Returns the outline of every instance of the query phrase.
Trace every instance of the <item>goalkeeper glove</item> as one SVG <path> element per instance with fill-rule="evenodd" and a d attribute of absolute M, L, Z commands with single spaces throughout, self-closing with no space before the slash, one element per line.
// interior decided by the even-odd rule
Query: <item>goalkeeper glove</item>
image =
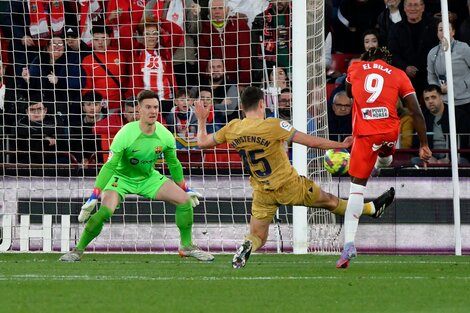
<path fill-rule="evenodd" d="M 198 192 L 193 190 L 188 186 L 184 180 L 177 185 L 184 190 L 188 195 L 190 198 L 192 202 L 192 206 L 194 207 L 198 206 L 200 202 L 198 198 L 203 196 Z"/>
<path fill-rule="evenodd" d="M 89 217 L 91 213 L 95 207 L 98 201 L 101 191 L 102 190 L 97 187 L 95 187 L 91 195 L 86 202 L 82 205 L 80 213 L 78 217 L 78 221 L 81 222 L 85 222 Z"/>

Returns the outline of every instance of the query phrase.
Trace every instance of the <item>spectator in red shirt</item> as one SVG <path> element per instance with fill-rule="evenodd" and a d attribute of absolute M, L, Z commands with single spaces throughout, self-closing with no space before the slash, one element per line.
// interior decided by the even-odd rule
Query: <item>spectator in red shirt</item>
<path fill-rule="evenodd" d="M 145 48 L 134 53 L 132 66 L 133 70 L 133 89 L 128 91 L 136 95 L 143 90 L 151 90 L 157 93 L 160 101 L 168 100 L 174 98 L 176 86 L 176 82 L 173 71 L 172 59 L 173 53 L 183 40 L 183 35 L 180 27 L 172 27 L 173 23 L 166 20 L 161 20 L 161 22 L 149 21 L 139 27 L 140 33 L 144 35 L 144 41 Z"/>
<path fill-rule="evenodd" d="M 247 21 L 236 16 L 229 16 L 229 8 L 226 4 L 225 0 L 209 0 L 210 14 L 210 21 L 202 21 L 202 29 L 199 35 L 199 48 L 200 68 L 203 69 L 207 68 L 207 63 L 210 59 L 217 58 L 225 59 L 226 70 L 230 80 L 235 81 L 242 86 L 248 86 L 251 82 L 251 51 L 250 47 L 251 41 L 250 36 L 250 30 L 248 26 Z"/>
<path fill-rule="evenodd" d="M 137 31 L 138 27 L 142 21 L 144 10 L 148 0 L 110 0 L 107 2 L 106 15 L 106 19 L 105 24 L 113 28 L 113 37 L 117 40 L 112 43 L 113 47 L 122 52 L 123 51 L 132 51 L 133 47 L 133 34 Z M 114 47 L 115 43 L 117 47 Z"/>
<path fill-rule="evenodd" d="M 110 40 L 110 29 L 102 26 L 94 26 L 92 30 L 93 36 L 92 45 L 93 49 L 92 54 L 85 57 L 81 63 L 86 75 L 86 82 L 85 87 L 82 92 L 82 95 L 91 90 L 94 90 L 102 95 L 107 102 L 107 107 L 110 112 L 120 110 L 121 100 L 121 88 L 127 87 L 127 82 L 128 68 L 126 60 L 122 54 L 116 51 L 108 51 Z"/>

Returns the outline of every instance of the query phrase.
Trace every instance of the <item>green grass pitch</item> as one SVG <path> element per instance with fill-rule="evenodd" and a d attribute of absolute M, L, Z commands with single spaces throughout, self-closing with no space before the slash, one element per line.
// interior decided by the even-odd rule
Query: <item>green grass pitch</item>
<path fill-rule="evenodd" d="M 32 253 L 28 254 L 2 253 L 0 257 L 0 312 L 30 312 L 65 313 L 82 312 L 206 312 L 210 313 L 241 312 L 380 312 L 470 312 L 470 260 L 468 256 L 377 256 L 361 255 L 345 270 L 338 270 L 334 266 L 338 256 L 297 255 L 287 254 L 253 254 L 245 268 L 239 270 L 231 269 L 231 255 L 217 255 L 213 263 L 203 263 L 190 259 L 182 259 L 175 255 L 149 254 L 145 255 L 125 254 L 86 254 L 81 263 L 62 263 L 58 261 L 59 254 Z"/>

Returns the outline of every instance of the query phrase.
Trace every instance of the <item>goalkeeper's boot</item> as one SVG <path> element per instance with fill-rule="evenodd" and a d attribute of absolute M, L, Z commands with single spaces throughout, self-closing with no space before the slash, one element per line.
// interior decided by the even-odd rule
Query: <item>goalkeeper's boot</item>
<path fill-rule="evenodd" d="M 381 195 L 374 200 L 373 199 L 373 203 L 375 207 L 375 213 L 371 215 L 372 217 L 376 218 L 380 218 L 384 213 L 386 208 L 393 202 L 395 195 L 395 190 L 392 186 L 390 189 L 386 191 Z"/>
<path fill-rule="evenodd" d="M 336 268 L 340 269 L 341 268 L 345 269 L 348 267 L 350 260 L 351 260 L 357 256 L 357 252 L 355 247 L 353 243 L 349 242 L 350 243 L 346 243 L 339 259 L 336 264 Z"/>
<path fill-rule="evenodd" d="M 193 257 L 200 261 L 213 261 L 215 257 L 211 254 L 205 251 L 201 250 L 198 246 L 193 244 L 188 247 L 180 246 L 179 248 L 179 252 L 178 252 L 181 257 Z"/>
<path fill-rule="evenodd" d="M 63 255 L 59 258 L 60 261 L 65 262 L 78 262 L 80 261 L 84 251 L 78 250 L 74 248 L 74 249 L 67 253 Z"/>
<path fill-rule="evenodd" d="M 252 248 L 252 241 L 250 240 L 245 240 L 245 241 L 238 249 L 236 253 L 233 258 L 232 263 L 233 268 L 240 268 L 244 267 L 251 254 Z"/>

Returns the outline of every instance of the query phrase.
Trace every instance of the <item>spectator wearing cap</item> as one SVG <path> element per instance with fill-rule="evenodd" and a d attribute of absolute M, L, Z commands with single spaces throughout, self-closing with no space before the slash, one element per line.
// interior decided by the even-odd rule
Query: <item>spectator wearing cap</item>
<path fill-rule="evenodd" d="M 101 26 L 94 26 L 92 30 L 93 35 L 92 46 L 92 54 L 85 57 L 82 61 L 82 66 L 86 75 L 86 82 L 85 87 L 82 92 L 82 95 L 89 91 L 94 90 L 101 94 L 107 102 L 107 108 L 109 112 L 119 111 L 121 106 L 121 90 L 127 87 L 128 77 L 129 73 L 128 66 L 126 59 L 120 52 L 108 50 L 110 39 L 111 30 L 107 27 Z"/>
<path fill-rule="evenodd" d="M 87 55 L 91 54 L 92 48 L 90 47 L 84 42 L 79 38 L 78 31 L 77 27 L 76 27 L 70 26 L 72 27 L 67 27 L 65 33 L 67 46 L 66 49 L 68 54 L 79 54 L 80 60 L 83 60 Z"/>
<path fill-rule="evenodd" d="M 102 111 L 103 105 L 103 99 L 102 95 L 94 91 L 89 91 L 82 98 L 82 111 L 81 118 L 74 119 L 69 128 L 70 138 L 70 151 L 80 163 L 87 164 L 92 156 L 96 154 L 101 148 L 100 140 L 93 131 L 96 123 L 104 118 Z M 98 159 L 99 163 L 103 159 Z M 101 154 L 97 156 L 101 157 Z"/>

